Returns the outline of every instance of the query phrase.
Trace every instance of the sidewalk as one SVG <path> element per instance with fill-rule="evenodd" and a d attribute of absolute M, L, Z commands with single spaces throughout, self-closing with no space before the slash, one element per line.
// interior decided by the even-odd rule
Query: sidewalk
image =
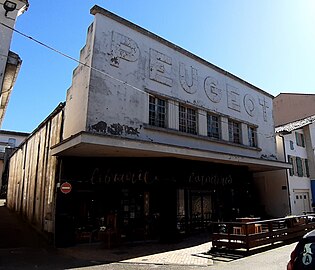
<path fill-rule="evenodd" d="M 10 211 L 7 207 L 4 206 L 5 200 L 0 200 L 0 258 L 3 252 L 18 252 L 28 254 L 39 251 L 43 255 L 47 256 L 50 250 L 56 252 L 62 256 L 69 256 L 74 259 L 82 261 L 93 261 L 96 263 L 103 263 L 116 262 L 150 264 L 173 265 L 208 266 L 213 264 L 211 256 L 206 254 L 212 246 L 208 234 L 193 236 L 183 240 L 181 242 L 172 244 L 164 244 L 157 242 L 140 242 L 124 244 L 116 248 L 106 249 L 100 242 L 89 244 L 79 244 L 73 247 L 55 249 L 49 246 L 34 229 L 15 213 Z"/>
<path fill-rule="evenodd" d="M 73 247 L 58 249 L 61 252 L 66 255 L 86 260 L 92 260 L 99 263 L 107 263 L 118 262 L 140 264 L 176 265 L 197 266 L 209 266 L 213 265 L 213 261 L 211 255 L 206 254 L 211 247 L 211 242 L 207 239 L 208 235 L 206 234 L 188 238 L 183 240 L 179 243 L 173 244 L 164 244 L 156 242 L 152 243 L 142 243 L 126 244 L 116 248 L 108 249 L 104 248 L 101 243 L 83 244 L 77 245 Z"/>
<path fill-rule="evenodd" d="M 294 247 L 295 243 L 276 248 L 247 257 L 239 256 L 235 254 L 220 254 L 208 255 L 211 245 L 209 234 L 193 236 L 183 239 L 181 242 L 172 244 L 164 244 L 157 242 L 138 242 L 125 244 L 113 249 L 106 249 L 100 242 L 89 244 L 81 244 L 68 248 L 59 248 L 57 249 L 47 245 L 35 231 L 15 213 L 3 206 L 3 201 L 0 199 L 0 270 L 6 269 L 69 269 L 89 267 L 97 269 L 100 264 L 105 269 L 124 269 L 130 265 L 129 269 L 137 269 L 146 264 L 159 265 L 164 269 L 174 269 L 194 267 L 207 267 L 212 266 L 213 269 L 262 269 L 275 270 L 284 269 Z"/>
<path fill-rule="evenodd" d="M 34 248 L 42 248 L 46 247 L 46 243 L 41 237 L 29 224 L 22 220 L 22 218 L 15 213 L 10 211 L 5 205 L 5 200 L 1 198 L 0 203 L 0 248 L 19 248 L 23 247 Z"/>

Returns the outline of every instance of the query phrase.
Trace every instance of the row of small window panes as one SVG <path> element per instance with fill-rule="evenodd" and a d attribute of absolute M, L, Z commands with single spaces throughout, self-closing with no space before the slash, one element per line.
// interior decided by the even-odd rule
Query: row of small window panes
<path fill-rule="evenodd" d="M 166 127 L 166 101 L 162 99 L 153 97 L 154 96 L 150 96 L 149 99 L 149 123 L 152 125 L 160 127 Z"/>
<path fill-rule="evenodd" d="M 179 130 L 190 134 L 197 134 L 197 112 L 195 109 L 181 105 L 179 105 Z"/>
<path fill-rule="evenodd" d="M 307 199 L 307 196 L 305 195 L 296 195 L 296 199 L 303 199 L 304 196 L 304 199 Z M 303 197 L 302 198 L 302 196 L 303 196 Z"/>
<path fill-rule="evenodd" d="M 149 124 L 154 126 L 166 128 L 167 112 L 166 107 L 167 103 L 166 100 L 159 98 L 150 95 L 149 100 Z M 197 110 L 191 107 L 179 104 L 179 131 L 191 134 L 197 134 Z M 220 116 L 213 114 L 207 113 L 207 135 L 212 138 L 221 139 L 221 133 Z M 229 131 L 229 141 L 239 144 L 242 144 L 241 124 L 242 123 L 229 119 L 228 125 Z M 257 131 L 255 127 L 248 126 L 248 131 L 249 145 L 253 147 L 257 147 Z"/>
<path fill-rule="evenodd" d="M 293 165 L 291 169 L 289 169 L 289 173 L 291 176 L 295 175 L 301 177 L 308 177 L 310 176 L 309 169 L 308 159 L 302 159 L 302 158 L 289 155 L 288 156 L 288 162 Z"/>

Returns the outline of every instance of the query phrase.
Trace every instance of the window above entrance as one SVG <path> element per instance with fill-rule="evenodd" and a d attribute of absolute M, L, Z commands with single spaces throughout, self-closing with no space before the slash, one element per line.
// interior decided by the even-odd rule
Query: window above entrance
<path fill-rule="evenodd" d="M 179 106 L 179 129 L 180 131 L 192 134 L 197 134 L 197 111 L 194 109 L 190 107 L 185 106 L 181 104 Z"/>
<path fill-rule="evenodd" d="M 149 124 L 154 126 L 161 127 L 165 128 L 166 126 L 167 112 L 166 107 L 167 101 L 164 99 L 155 97 L 151 95 L 149 97 Z"/>
<path fill-rule="evenodd" d="M 207 136 L 211 137 L 212 138 L 220 139 L 221 129 L 220 121 L 221 121 L 219 116 L 217 115 L 212 114 L 208 113 L 207 116 Z"/>
<path fill-rule="evenodd" d="M 233 120 L 229 119 L 228 123 L 229 131 L 229 141 L 235 143 L 241 144 L 241 125 L 240 123 Z"/>

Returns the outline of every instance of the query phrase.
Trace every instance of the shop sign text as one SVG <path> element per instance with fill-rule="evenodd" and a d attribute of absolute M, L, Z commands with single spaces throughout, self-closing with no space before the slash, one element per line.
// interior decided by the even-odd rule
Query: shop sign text
<path fill-rule="evenodd" d="M 202 85 L 207 98 L 213 103 L 227 102 L 228 109 L 238 112 L 246 112 L 248 116 L 253 117 L 257 114 L 257 110 L 261 110 L 261 114 L 265 122 L 268 122 L 267 111 L 270 106 L 264 97 L 259 98 L 253 96 L 249 93 L 243 94 L 240 89 L 229 83 L 223 83 L 226 85 L 221 85 L 217 79 L 211 75 L 205 75 L 202 79 L 198 72 L 197 67 L 189 66 L 185 63 L 175 60 L 171 56 L 152 48 L 149 48 L 149 63 L 148 78 L 151 80 L 168 87 L 172 87 L 175 85 L 179 85 L 187 94 L 194 94 L 200 89 L 198 85 Z M 137 43 L 129 37 L 112 30 L 111 37 L 110 65 L 119 69 L 121 61 L 130 62 L 137 62 L 140 58 L 141 52 Z M 179 83 L 174 83 L 174 70 L 178 70 L 178 76 L 176 79 Z"/>
<path fill-rule="evenodd" d="M 151 174 L 146 170 L 131 171 L 125 172 L 116 172 L 109 169 L 105 171 L 100 170 L 99 168 L 95 168 L 89 181 L 93 184 L 102 184 L 100 183 L 107 184 L 151 184 L 158 181 L 158 177 Z"/>
<path fill-rule="evenodd" d="M 192 172 L 190 175 L 188 180 L 190 184 L 198 184 L 202 185 L 221 186 L 231 185 L 233 182 L 232 176 L 230 175 L 225 176 L 221 176 L 217 174 L 210 175 L 204 174 L 200 174 Z"/>

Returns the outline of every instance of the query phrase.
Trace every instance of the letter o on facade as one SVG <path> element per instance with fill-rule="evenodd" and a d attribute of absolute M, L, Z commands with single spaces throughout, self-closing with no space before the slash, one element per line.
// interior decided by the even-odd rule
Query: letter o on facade
<path fill-rule="evenodd" d="M 253 117 L 255 114 L 255 101 L 253 97 L 251 95 L 247 94 L 244 97 L 243 101 L 245 110 L 249 116 Z"/>

